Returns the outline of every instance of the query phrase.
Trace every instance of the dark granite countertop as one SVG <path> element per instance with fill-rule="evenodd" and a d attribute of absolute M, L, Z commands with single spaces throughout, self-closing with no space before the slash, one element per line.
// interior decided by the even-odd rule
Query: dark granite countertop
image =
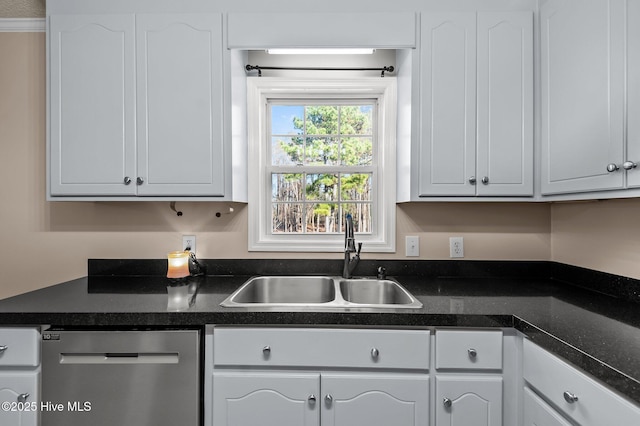
<path fill-rule="evenodd" d="M 393 310 L 349 311 L 340 309 L 331 311 L 291 310 L 266 311 L 219 307 L 220 303 L 253 274 L 273 275 L 281 272 L 282 263 L 275 261 L 245 261 L 209 263 L 209 276 L 191 278 L 192 304 L 177 310 L 168 308 L 167 280 L 162 274 L 163 264 L 154 261 L 141 270 L 129 270 L 130 263 L 112 265 L 107 260 L 108 268 L 90 264 L 89 276 L 6 299 L 0 301 L 0 324 L 45 324 L 57 327 L 129 327 L 143 328 L 166 327 L 202 327 L 206 324 L 245 325 L 356 326 L 459 327 L 514 327 L 537 343 L 583 369 L 636 402 L 640 402 L 640 308 L 637 301 L 639 287 L 637 281 L 548 262 L 373 262 L 362 267 L 365 276 L 383 263 L 390 274 L 423 303 L 423 308 L 409 311 Z M 322 262 L 311 268 L 302 261 L 295 263 L 308 274 L 338 275 L 335 261 Z M 133 273 L 124 276 L 123 270 Z"/>

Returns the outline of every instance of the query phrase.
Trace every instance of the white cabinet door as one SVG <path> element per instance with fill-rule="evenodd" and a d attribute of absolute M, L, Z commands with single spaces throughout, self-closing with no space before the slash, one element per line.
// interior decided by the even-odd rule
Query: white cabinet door
<path fill-rule="evenodd" d="M 419 157 L 417 165 L 418 183 L 418 196 L 456 195 L 461 196 L 475 196 L 475 186 L 469 181 L 475 174 L 476 143 L 475 130 L 476 106 L 476 13 L 430 13 L 421 15 L 421 59 L 420 68 L 421 92 L 420 101 L 421 121 Z"/>
<path fill-rule="evenodd" d="M 541 190 L 543 194 L 578 192 L 622 188 L 624 172 L 620 170 L 610 173 L 606 170 L 608 164 L 621 164 L 623 159 L 624 69 L 624 0 L 549 0 L 541 4 L 541 146 Z"/>
<path fill-rule="evenodd" d="M 410 426 L 427 425 L 429 420 L 429 380 L 427 375 L 405 375 L 395 374 L 391 375 L 377 374 L 322 374 L 322 426 L 351 426 L 356 425 L 379 426 Z"/>
<path fill-rule="evenodd" d="M 4 371 L 0 373 L 0 403 L 3 403 L 3 407 L 0 411 L 0 425 L 7 426 L 36 426 L 38 423 L 38 413 L 40 409 L 40 403 L 38 395 L 38 381 L 39 373 L 35 371 L 29 372 L 20 372 Z"/>
<path fill-rule="evenodd" d="M 133 15 L 75 15 L 63 16 L 51 15 L 49 24 L 50 84 L 49 174 L 50 194 L 55 195 L 134 195 L 136 191 L 135 158 L 135 91 L 134 20 Z"/>
<path fill-rule="evenodd" d="M 524 426 L 572 426 L 569 422 L 529 389 L 525 387 L 524 392 Z"/>
<path fill-rule="evenodd" d="M 220 14 L 207 14 L 189 15 L 173 14 L 169 15 L 140 15 L 136 17 L 137 50 L 138 166 L 138 175 L 143 181 L 138 187 L 138 195 L 224 196 L 225 158 L 223 150 L 223 107 L 222 19 Z"/>
<path fill-rule="evenodd" d="M 629 0 L 627 4 L 627 98 L 627 154 L 624 161 L 639 164 L 635 168 L 631 169 L 626 172 L 627 178 L 627 186 L 632 187 L 636 187 L 640 186 L 640 2 Z"/>
<path fill-rule="evenodd" d="M 319 426 L 320 418 L 320 374 L 296 373 L 230 373 L 213 373 L 213 426 L 281 426 L 286 425 L 309 426 Z"/>
<path fill-rule="evenodd" d="M 490 376 L 438 376 L 436 380 L 436 399 L 435 404 L 436 426 L 466 425 L 483 426 L 502 426 L 502 378 Z"/>
<path fill-rule="evenodd" d="M 511 11 L 509 12 L 478 12 L 477 45 L 477 139 L 477 196 L 533 196 L 533 13 L 529 11 Z"/>
<path fill-rule="evenodd" d="M 531 11 L 503 12 L 455 13 L 423 14 L 422 19 L 420 76 L 421 80 L 421 126 L 417 167 L 418 196 L 533 196 L 533 16 Z"/>

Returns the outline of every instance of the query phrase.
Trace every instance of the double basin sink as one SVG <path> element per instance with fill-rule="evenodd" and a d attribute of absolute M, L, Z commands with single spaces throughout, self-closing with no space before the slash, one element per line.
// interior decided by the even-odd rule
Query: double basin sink
<path fill-rule="evenodd" d="M 347 279 L 341 277 L 319 276 L 259 276 L 251 278 L 220 304 L 224 307 L 244 307 L 260 309 L 279 308 L 347 309 L 351 310 L 366 309 L 417 309 L 423 307 L 421 303 L 395 280 L 385 279 L 359 278 Z"/>

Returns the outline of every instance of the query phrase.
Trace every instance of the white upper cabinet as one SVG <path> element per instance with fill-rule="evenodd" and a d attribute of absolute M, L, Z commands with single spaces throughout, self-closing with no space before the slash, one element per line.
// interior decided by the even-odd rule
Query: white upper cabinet
<path fill-rule="evenodd" d="M 640 2 L 632 0 L 628 0 L 627 5 L 627 102 L 627 154 L 624 161 L 633 168 L 626 171 L 627 187 L 640 187 Z M 632 164 L 638 164 L 635 168 Z"/>
<path fill-rule="evenodd" d="M 458 196 L 533 196 L 533 16 L 531 11 L 501 12 L 423 14 L 421 23 L 420 100 L 420 127 L 417 154 L 413 167 L 417 178 L 417 197 Z"/>
<path fill-rule="evenodd" d="M 447 195 L 475 195 L 475 187 L 467 181 L 475 175 L 476 140 L 475 135 L 476 93 L 476 75 L 475 71 L 476 57 L 476 13 L 429 14 L 422 15 L 421 26 L 421 106 L 420 110 L 421 126 L 418 169 L 419 181 L 418 190 L 420 196 Z"/>
<path fill-rule="evenodd" d="M 520 12 L 482 12 L 478 14 L 477 33 L 477 144 L 477 195 L 488 196 L 533 196 L 533 118 L 533 14 L 529 10 Z"/>
<path fill-rule="evenodd" d="M 618 189 L 624 187 L 624 172 L 614 169 L 621 166 L 624 160 L 624 0 L 552 0 L 541 3 L 541 194 L 550 194 Z"/>
<path fill-rule="evenodd" d="M 88 196 L 97 199 L 120 196 L 224 197 L 231 166 L 224 142 L 225 116 L 223 109 L 224 67 L 222 41 L 222 14 L 50 15 L 50 197 Z"/>
<path fill-rule="evenodd" d="M 168 15 L 140 15 L 136 16 L 137 66 L 137 91 L 138 131 L 137 145 L 138 163 L 138 175 L 143 182 L 138 188 L 138 195 L 224 196 L 225 163 L 222 122 L 223 112 L 222 24 L 220 15 L 197 14 L 189 15 L 172 14 Z"/>
<path fill-rule="evenodd" d="M 75 15 L 71 16 L 51 16 L 49 29 L 50 47 L 50 194 L 55 195 L 131 195 L 136 194 L 135 111 L 135 49 L 134 17 L 130 15 Z M 126 185 L 127 178 L 133 181 Z"/>
<path fill-rule="evenodd" d="M 416 47 L 416 14 L 412 12 L 330 12 L 306 12 L 254 13 L 228 13 L 228 47 L 234 49 L 301 48 L 344 47 L 399 48 Z"/>

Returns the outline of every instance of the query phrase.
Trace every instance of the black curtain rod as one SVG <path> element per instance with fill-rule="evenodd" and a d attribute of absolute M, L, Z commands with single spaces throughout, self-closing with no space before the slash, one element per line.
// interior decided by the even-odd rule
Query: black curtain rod
<path fill-rule="evenodd" d="M 391 74 L 395 70 L 393 66 L 387 66 L 379 68 L 335 68 L 313 67 L 276 67 L 253 65 L 248 64 L 245 68 L 247 72 L 257 70 L 258 72 L 258 76 L 261 77 L 262 75 L 262 70 L 290 70 L 313 71 L 381 71 L 381 77 L 385 77 L 385 72 L 390 72 Z"/>

